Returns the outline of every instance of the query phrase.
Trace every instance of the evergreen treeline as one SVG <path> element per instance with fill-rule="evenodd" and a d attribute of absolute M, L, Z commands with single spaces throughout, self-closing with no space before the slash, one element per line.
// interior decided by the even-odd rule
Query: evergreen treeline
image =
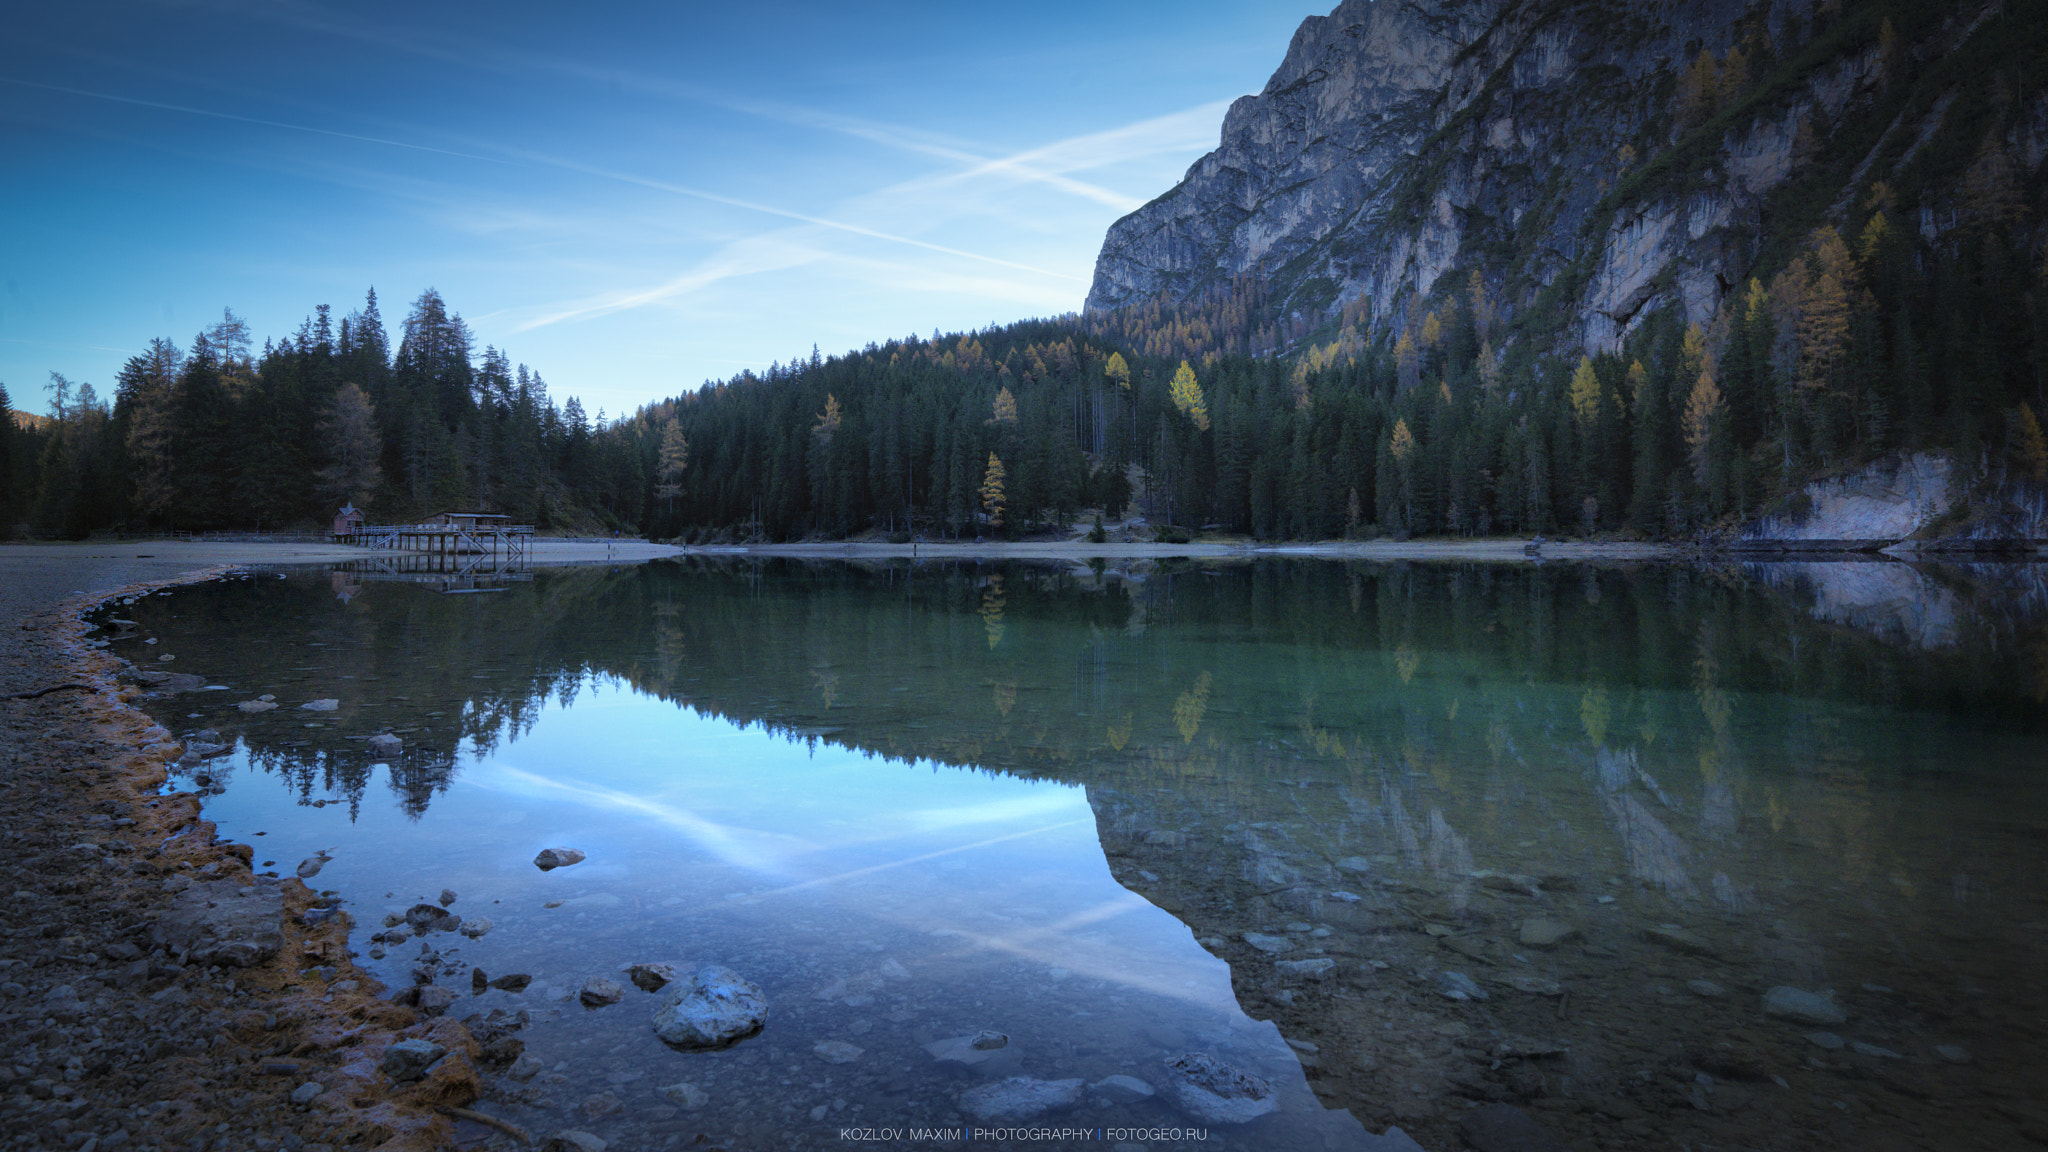
<path fill-rule="evenodd" d="M 1610 531 L 1677 538 L 1787 500 L 1809 477 L 1900 451 L 1943 450 L 1985 485 L 2039 485 L 2048 475 L 2040 413 L 2048 396 L 2048 261 L 2026 247 L 2024 201 L 1987 161 L 1953 228 L 1933 238 L 1892 222 L 1911 213 L 1880 186 L 1858 207 L 1852 228 L 1820 227 L 1773 273 L 1750 280 L 1710 333 L 1653 315 L 1619 354 L 1573 360 L 1542 355 L 1534 319 L 1504 322 L 1476 274 L 1413 304 L 1399 336 L 1366 337 L 1355 305 L 1303 340 L 1304 322 L 1272 315 L 1255 284 L 1183 302 L 898 341 L 742 374 L 611 422 L 588 422 L 574 398 L 557 408 L 539 376 L 490 347 L 475 355 L 467 329 L 432 290 L 416 301 L 393 353 L 372 298 L 336 325 L 323 307 L 290 338 L 251 355 L 246 328 L 229 313 L 183 351 L 160 339 L 122 368 L 113 401 L 54 377 L 52 421 L 0 435 L 9 520 L 54 537 L 113 527 L 244 528 L 322 523 L 345 500 L 392 520 L 461 505 L 547 526 L 575 522 L 631 528 L 658 539 L 789 539 L 866 533 L 1007 537 L 1067 522 L 1082 509 L 1147 513 L 1157 524 L 1276 538 Z"/>
<path fill-rule="evenodd" d="M 641 412 L 610 430 L 646 470 L 650 535 L 834 536 L 874 529 L 960 535 L 1015 534 L 1096 506 L 1115 516 L 1132 494 L 1158 522 L 1273 537 L 1623 531 L 1660 538 L 1681 537 L 1791 498 L 1807 478 L 1901 451 L 1944 450 L 1984 485 L 2040 484 L 2048 468 L 2039 416 L 2048 384 L 2048 262 L 2028 250 L 2014 193 L 1987 164 L 1982 193 L 1964 204 L 1958 225 L 1933 241 L 1892 221 L 1902 213 L 1885 188 L 1874 189 L 1846 232 L 1822 226 L 1772 274 L 1750 280 L 1710 333 L 1661 313 L 1641 323 L 1621 354 L 1572 359 L 1539 355 L 1550 333 L 1500 319 L 1479 276 L 1445 277 L 1454 286 L 1412 304 L 1405 332 L 1376 342 L 1361 334 L 1355 310 L 1332 318 L 1329 343 L 1298 342 L 1284 358 L 1244 351 L 1293 336 L 1251 290 L 1084 317 L 1022 323 L 957 337 L 912 339 L 742 375 Z"/>
<path fill-rule="evenodd" d="M 122 366 L 111 399 L 53 373 L 50 384 L 52 418 L 33 428 L 0 428 L 0 525 L 24 525 L 37 536 L 79 537 L 98 530 L 270 529 L 324 525 L 342 504 L 353 501 L 375 520 L 407 520 L 442 509 L 484 507 L 536 525 L 632 526 L 642 510 L 631 462 L 611 459 L 575 397 L 557 407 L 541 376 L 489 346 L 478 353 L 467 327 L 430 288 L 414 303 L 394 352 L 372 289 L 362 308 L 335 322 L 324 304 L 290 337 L 253 352 L 247 326 L 230 312 L 198 334 L 187 351 L 162 338 Z M 0 385 L 0 409 L 10 401 Z"/>

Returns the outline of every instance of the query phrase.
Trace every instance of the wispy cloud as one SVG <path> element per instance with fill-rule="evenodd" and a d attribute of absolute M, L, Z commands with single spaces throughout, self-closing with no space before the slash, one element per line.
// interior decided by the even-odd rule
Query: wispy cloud
<path fill-rule="evenodd" d="M 1071 137 L 986 163 L 985 170 L 1014 166 L 1039 166 L 1054 172 L 1088 170 L 1127 160 L 1166 153 L 1205 150 L 1215 145 L 1220 117 L 1231 101 L 1212 101 L 1158 117 L 1149 118 L 1114 128 Z M 984 169 L 961 172 L 958 178 L 971 178 Z"/>
<path fill-rule="evenodd" d="M 989 177 L 1039 183 L 1127 213 L 1145 201 L 1074 177 L 1069 174 L 1143 156 L 1207 147 L 1214 139 L 1216 119 L 1229 102 L 1214 102 L 1120 128 L 1076 137 L 1009 154 L 917 129 L 780 101 L 744 97 L 675 79 L 522 51 L 483 41 L 452 43 L 447 37 L 412 27 L 396 33 L 353 19 L 338 19 L 316 4 L 294 2 L 240 10 L 325 35 L 342 36 L 389 51 L 524 77 L 545 72 L 611 89 L 729 110 L 793 125 L 824 130 L 961 165 L 961 170 L 931 182 L 927 187 Z"/>
<path fill-rule="evenodd" d="M 470 144 L 477 151 L 462 151 L 170 103 L 0 77 L 0 82 L 111 102 L 450 156 L 496 164 L 523 164 L 557 169 L 799 222 L 836 231 L 1045 276 L 1078 281 L 1081 277 L 866 226 L 726 195 L 549 154 L 479 141 Z M 500 152 L 498 156 L 483 155 L 484 150 Z"/>
<path fill-rule="evenodd" d="M 547 154 L 507 148 L 506 154 L 528 162 L 800 222 L 819 227 L 1035 274 L 1077 281 L 1083 279 L 1073 275 L 884 231 L 862 225 L 760 203 Z"/>
<path fill-rule="evenodd" d="M 538 313 L 516 324 L 514 330 L 522 332 L 565 322 L 589 319 L 676 298 L 733 278 L 796 267 L 817 261 L 823 253 L 791 242 L 787 236 L 772 234 L 738 241 L 680 275 L 648 287 L 621 290 L 539 307 Z"/>
<path fill-rule="evenodd" d="M 0 76 L 0 83 L 140 107 L 169 111 L 222 120 L 455 157 L 487 163 L 501 164 L 507 162 L 497 158 L 425 145 L 201 108 L 58 85 L 47 84 Z"/>

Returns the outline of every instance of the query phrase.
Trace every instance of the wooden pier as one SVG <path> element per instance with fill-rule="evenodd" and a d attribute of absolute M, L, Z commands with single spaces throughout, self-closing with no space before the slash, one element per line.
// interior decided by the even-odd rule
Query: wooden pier
<path fill-rule="evenodd" d="M 442 513 L 421 524 L 356 526 L 345 538 L 348 542 L 373 550 L 441 555 L 478 555 L 504 559 L 508 563 L 525 562 L 534 532 L 534 526 L 511 524 L 508 517 L 476 513 Z"/>
<path fill-rule="evenodd" d="M 443 594 L 456 594 L 505 591 L 512 585 L 534 579 L 530 564 L 500 555 L 441 552 L 395 552 L 335 565 L 331 572 L 336 592 L 345 602 L 360 592 L 363 582 L 399 582 L 415 584 Z"/>

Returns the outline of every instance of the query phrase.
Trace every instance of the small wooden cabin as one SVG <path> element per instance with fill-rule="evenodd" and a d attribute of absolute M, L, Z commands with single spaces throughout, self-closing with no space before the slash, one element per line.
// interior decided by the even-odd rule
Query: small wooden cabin
<path fill-rule="evenodd" d="M 335 537 L 339 539 L 353 537 L 363 525 L 365 520 L 364 514 L 350 503 L 339 510 L 334 518 L 332 530 Z"/>

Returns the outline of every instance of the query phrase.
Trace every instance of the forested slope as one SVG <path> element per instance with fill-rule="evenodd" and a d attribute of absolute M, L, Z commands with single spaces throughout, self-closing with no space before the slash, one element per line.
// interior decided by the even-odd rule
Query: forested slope
<path fill-rule="evenodd" d="M 631 528 L 660 539 L 790 539 L 858 534 L 1004 536 L 1060 525 L 1082 509 L 1268 538 L 1557 532 L 1724 540 L 1761 515 L 1797 520 L 1810 482 L 1916 452 L 1940 458 L 1964 500 L 1951 522 L 1993 507 L 2010 533 L 2048 535 L 2048 68 L 2048 0 L 1607 4 L 1604 0 L 1448 0 L 1400 5 L 1348 2 L 1305 23 L 1267 90 L 1232 107 L 1220 147 L 1169 191 L 1109 230 L 1087 312 L 805 358 L 707 384 L 609 421 L 551 401 L 539 376 L 484 348 L 431 289 L 415 301 L 394 349 L 372 299 L 337 325 L 324 309 L 258 355 L 231 314 L 180 349 L 161 339 L 123 369 L 111 401 L 53 380 L 57 419 L 38 429 L 0 427 L 0 522 L 60 536 L 113 527 L 247 527 L 322 522 L 346 499 L 387 520 L 463 505 L 542 524 Z"/>

